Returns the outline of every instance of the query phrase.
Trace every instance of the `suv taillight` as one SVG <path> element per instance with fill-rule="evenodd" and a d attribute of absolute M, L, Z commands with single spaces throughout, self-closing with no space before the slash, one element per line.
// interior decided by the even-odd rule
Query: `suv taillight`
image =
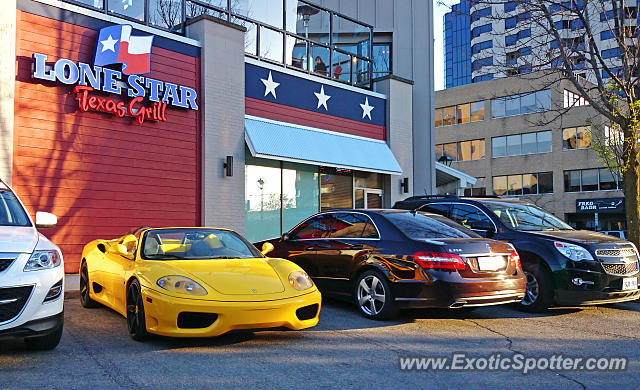
<path fill-rule="evenodd" d="M 456 254 L 440 252 L 432 252 L 420 251 L 413 255 L 414 260 L 424 269 L 437 269 L 458 270 L 465 269 L 466 264 L 460 256 Z"/>
<path fill-rule="evenodd" d="M 521 262 L 520 257 L 516 250 L 514 250 L 510 253 L 509 258 L 510 265 L 514 268 L 517 268 L 521 266 Z"/>

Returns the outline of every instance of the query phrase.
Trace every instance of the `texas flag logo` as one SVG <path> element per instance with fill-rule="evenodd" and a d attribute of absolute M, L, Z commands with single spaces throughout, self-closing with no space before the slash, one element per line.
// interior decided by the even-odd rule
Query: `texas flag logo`
<path fill-rule="evenodd" d="M 99 66 L 109 65 L 119 63 L 123 64 L 122 71 L 125 74 L 141 74 L 150 72 L 150 60 L 153 36 L 131 36 L 132 26 L 128 25 L 118 25 L 106 27 L 101 29 L 98 36 L 95 52 L 94 65 Z"/>

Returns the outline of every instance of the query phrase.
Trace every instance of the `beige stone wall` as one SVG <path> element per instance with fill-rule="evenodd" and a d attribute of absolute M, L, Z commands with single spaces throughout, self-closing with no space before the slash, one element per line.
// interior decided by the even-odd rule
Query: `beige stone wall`
<path fill-rule="evenodd" d="M 623 196 L 620 191 L 612 191 L 564 193 L 564 170 L 583 169 L 603 167 L 596 153 L 592 149 L 562 151 L 562 128 L 584 126 L 589 118 L 594 121 L 602 121 L 601 117 L 590 106 L 574 107 L 567 111 L 562 110 L 564 89 L 575 90 L 568 80 L 558 80 L 551 77 L 541 78 L 533 76 L 529 79 L 510 77 L 435 92 L 437 108 L 481 100 L 485 100 L 485 120 L 481 121 L 436 128 L 436 144 L 446 143 L 476 139 L 485 139 L 485 158 L 480 160 L 453 162 L 451 166 L 475 177 L 485 177 L 487 194 L 492 194 L 492 176 L 553 171 L 554 194 L 531 196 L 523 196 L 564 219 L 566 213 L 573 213 L 576 209 L 576 199 L 585 199 Z M 491 119 L 491 98 L 538 90 L 551 87 L 551 96 L 552 110 L 545 113 L 538 113 L 501 118 Z M 491 137 L 541 131 L 552 130 L 552 152 L 548 153 L 492 158 L 491 153 Z"/>
<path fill-rule="evenodd" d="M 244 123 L 245 100 L 244 47 L 244 31 L 240 28 L 210 19 L 203 18 L 188 26 L 188 36 L 202 42 L 201 63 L 201 85 L 200 100 L 202 128 L 202 224 L 206 226 L 221 226 L 231 228 L 241 234 L 245 232 L 244 204 L 245 180 L 244 170 L 245 158 Z M 234 157 L 234 168 L 232 177 L 225 176 L 223 166 L 225 158 L 230 155 Z"/>
<path fill-rule="evenodd" d="M 15 54 L 16 24 L 16 0 L 3 0 L 2 5 L 2 13 L 0 13 L 0 42 L 2 42 L 3 48 L 0 58 L 0 179 L 10 184 L 12 180 L 13 133 L 14 123 L 15 68 L 16 60 Z"/>

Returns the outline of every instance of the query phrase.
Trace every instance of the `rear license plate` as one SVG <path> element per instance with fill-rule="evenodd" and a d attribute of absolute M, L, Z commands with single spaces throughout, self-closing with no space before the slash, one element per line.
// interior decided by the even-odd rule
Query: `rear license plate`
<path fill-rule="evenodd" d="M 500 256 L 492 256 L 488 257 L 477 257 L 478 265 L 478 269 L 482 271 L 496 271 L 505 268 L 505 261 L 504 257 Z"/>
<path fill-rule="evenodd" d="M 622 289 L 623 290 L 633 290 L 637 289 L 638 285 L 637 278 L 623 278 Z"/>

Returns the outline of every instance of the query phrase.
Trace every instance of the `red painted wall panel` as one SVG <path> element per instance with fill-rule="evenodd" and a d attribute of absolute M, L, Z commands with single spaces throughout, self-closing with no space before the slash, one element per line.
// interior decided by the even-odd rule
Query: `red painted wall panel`
<path fill-rule="evenodd" d="M 146 122 L 140 126 L 131 119 L 93 112 L 80 112 L 71 86 L 55 83 L 36 81 L 31 78 L 32 54 L 36 52 L 46 54 L 50 63 L 62 58 L 91 63 L 97 32 L 91 29 L 18 11 L 16 48 L 17 62 L 14 137 L 13 186 L 33 216 L 36 211 L 49 211 L 58 215 L 59 221 L 57 228 L 41 230 L 63 250 L 66 272 L 77 272 L 83 245 L 96 238 L 114 238 L 140 226 L 191 226 L 200 224 L 200 129 L 199 112 L 167 107 L 167 122 Z M 153 47 L 149 77 L 191 87 L 199 91 L 200 59 L 158 47 Z M 114 97 L 118 100 L 127 100 L 126 96 Z"/>
<path fill-rule="evenodd" d="M 341 118 L 326 114 L 314 112 L 284 105 L 248 97 L 245 97 L 245 110 L 246 114 L 268 119 L 276 120 L 311 127 L 381 140 L 386 140 L 386 127 L 368 124 L 348 119 Z"/>

